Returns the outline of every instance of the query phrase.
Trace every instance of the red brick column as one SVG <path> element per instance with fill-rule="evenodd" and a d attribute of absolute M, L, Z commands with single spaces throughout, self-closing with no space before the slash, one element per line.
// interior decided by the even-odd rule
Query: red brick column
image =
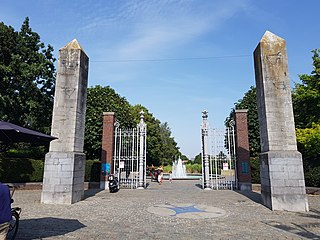
<path fill-rule="evenodd" d="M 113 160 L 112 162 L 114 147 L 114 127 L 115 119 L 114 112 L 104 112 L 103 115 L 103 125 L 102 140 L 101 161 L 101 170 L 100 185 L 100 189 L 108 189 L 108 180 L 107 178 L 110 173 L 113 173 Z"/>
<path fill-rule="evenodd" d="M 249 142 L 248 136 L 247 113 L 247 109 L 242 109 L 240 110 L 235 110 L 235 119 L 236 141 L 236 150 L 237 164 L 237 168 L 238 186 L 240 190 L 252 190 L 251 175 L 250 159 Z"/>

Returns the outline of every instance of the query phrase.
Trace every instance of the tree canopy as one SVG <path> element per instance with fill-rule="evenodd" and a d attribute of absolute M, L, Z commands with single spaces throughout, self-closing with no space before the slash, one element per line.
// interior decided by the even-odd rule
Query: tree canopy
<path fill-rule="evenodd" d="M 297 127 L 302 128 L 311 127 L 313 123 L 318 123 L 320 119 L 320 59 L 319 57 L 320 49 L 316 49 L 312 51 L 313 53 L 313 69 L 310 75 L 305 74 L 299 75 L 301 83 L 296 83 L 293 92 L 293 104 L 294 108 L 295 122 Z"/>
<path fill-rule="evenodd" d="M 123 97 L 116 93 L 110 86 L 104 87 L 98 85 L 93 87 L 89 87 L 87 90 L 87 102 L 86 119 L 85 134 L 84 149 L 88 159 L 99 159 L 101 152 L 102 133 L 103 117 L 103 112 L 114 112 L 117 120 L 121 125 L 121 127 L 125 128 L 134 127 L 134 119 L 131 113 L 131 106 L 127 100 Z"/>
<path fill-rule="evenodd" d="M 180 154 L 179 149 L 173 137 L 171 137 L 171 131 L 167 123 L 162 123 L 157 119 L 153 115 L 153 114 L 149 112 L 147 108 L 139 104 L 132 107 L 132 114 L 135 118 L 137 124 L 139 120 L 139 113 L 141 110 L 144 111 L 145 121 L 147 125 L 147 164 L 150 165 L 152 164 L 156 166 L 163 165 L 171 165 L 173 160 L 175 156 Z"/>
<path fill-rule="evenodd" d="M 100 159 L 101 148 L 103 117 L 103 112 L 114 112 L 116 119 L 120 124 L 121 128 L 129 128 L 136 127 L 140 120 L 140 112 L 144 111 L 144 118 L 147 125 L 147 164 L 149 165 L 153 164 L 157 166 L 161 164 L 171 164 L 174 156 L 179 154 L 177 144 L 171 136 L 171 132 L 168 123 L 162 123 L 151 114 L 148 109 L 140 104 L 133 106 L 131 106 L 127 100 L 119 95 L 110 87 L 95 86 L 88 88 L 87 99 L 86 124 L 85 133 L 85 141 L 84 148 L 88 159 Z"/>
<path fill-rule="evenodd" d="M 238 101 L 235 105 L 235 109 L 247 109 L 248 111 L 247 119 L 248 123 L 248 133 L 250 152 L 250 156 L 255 157 L 253 156 L 258 156 L 260 152 L 260 140 L 259 123 L 257 106 L 256 89 L 255 87 L 251 86 L 249 90 L 245 93 L 243 98 L 239 100 Z M 229 118 L 226 119 L 226 124 L 232 119 L 234 114 L 234 110 L 233 109 L 230 113 Z"/>
<path fill-rule="evenodd" d="M 10 26 L 5 25 L 2 21 L 0 24 L 0 119 L 44 132 L 49 133 L 51 122 L 54 91 L 55 75 L 54 58 L 52 53 L 54 49 L 49 44 L 46 48 L 44 43 L 40 41 L 40 36 L 29 27 L 29 19 L 27 16 L 21 27 L 20 31 L 16 31 Z"/>

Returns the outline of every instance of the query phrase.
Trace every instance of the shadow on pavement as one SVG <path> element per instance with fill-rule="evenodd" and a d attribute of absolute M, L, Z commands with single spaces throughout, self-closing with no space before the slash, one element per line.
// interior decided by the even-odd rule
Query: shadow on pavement
<path fill-rule="evenodd" d="M 56 236 L 60 236 L 77 230 L 86 227 L 85 225 L 80 222 L 76 219 L 67 219 L 47 217 L 46 218 L 30 219 L 24 219 L 20 220 L 19 227 L 16 239 L 39 239 Z"/>
<path fill-rule="evenodd" d="M 259 204 L 262 204 L 261 195 L 261 194 L 256 192 L 250 191 L 235 191 L 238 193 L 246 197 L 255 202 Z"/>
<path fill-rule="evenodd" d="M 303 224 L 299 224 L 291 223 L 285 224 L 281 222 L 273 221 L 266 221 L 262 223 L 264 223 L 269 226 L 273 227 L 277 229 L 280 229 L 284 231 L 289 232 L 302 238 L 302 237 L 308 239 L 320 239 L 320 236 L 312 232 L 312 229 L 320 227 L 320 223 L 319 222 Z"/>
<path fill-rule="evenodd" d="M 320 220 L 320 211 L 316 210 L 317 209 L 310 208 L 309 212 L 302 212 L 298 213 L 300 216 L 305 217 L 312 218 Z M 319 225 L 320 227 L 320 222 Z"/>
<path fill-rule="evenodd" d="M 98 193 L 104 190 L 100 189 L 86 189 L 88 190 L 84 190 L 84 199 L 86 199 L 94 196 Z"/>

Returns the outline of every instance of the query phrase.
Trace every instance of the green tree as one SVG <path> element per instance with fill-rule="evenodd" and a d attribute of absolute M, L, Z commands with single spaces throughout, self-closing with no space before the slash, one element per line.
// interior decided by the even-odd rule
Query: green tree
<path fill-rule="evenodd" d="M 193 163 L 200 164 L 202 164 L 202 155 L 200 152 L 199 154 L 195 156 Z"/>
<path fill-rule="evenodd" d="M 260 151 L 260 140 L 259 123 L 257 106 L 256 89 L 255 87 L 251 86 L 248 92 L 245 93 L 243 98 L 239 100 L 238 101 L 235 105 L 235 109 L 248 109 L 247 122 L 248 120 L 248 134 L 250 151 L 250 155 L 251 157 L 255 157 L 259 155 Z M 227 125 L 231 118 L 232 120 L 234 115 L 234 111 L 232 110 L 230 114 L 229 118 L 226 119 L 226 123 Z"/>
<path fill-rule="evenodd" d="M 320 150 L 319 146 L 320 138 L 320 69 L 320 59 L 319 57 L 320 49 L 316 49 L 312 51 L 313 55 L 313 69 L 310 75 L 305 74 L 299 75 L 301 83 L 296 83 L 292 95 L 296 128 L 298 150 L 302 153 L 303 158 L 305 178 L 307 186 L 320 186 Z"/>
<path fill-rule="evenodd" d="M 152 164 L 156 166 L 162 165 L 161 160 L 161 140 L 160 125 L 160 121 L 154 117 L 152 113 L 149 113 L 148 109 L 140 104 L 139 104 L 132 107 L 132 114 L 135 118 L 136 123 L 140 122 L 139 121 L 140 112 L 143 111 L 144 113 L 144 118 L 145 122 L 147 125 L 147 151 L 146 155 L 147 159 L 147 165 L 151 165 Z"/>
<path fill-rule="evenodd" d="M 293 92 L 293 101 L 295 120 L 296 127 L 300 128 L 311 127 L 313 123 L 318 123 L 320 119 L 320 59 L 319 57 L 320 49 L 316 49 L 312 51 L 313 55 L 312 60 L 313 58 L 313 70 L 310 75 L 305 74 L 299 75 L 300 79 L 303 83 L 296 83 Z"/>
<path fill-rule="evenodd" d="M 172 157 L 180 154 L 178 149 L 177 144 L 171 136 L 171 131 L 167 123 L 161 124 L 160 120 L 156 119 L 153 114 L 149 112 L 147 108 L 141 105 L 136 105 L 132 107 L 132 114 L 135 118 L 137 124 L 139 121 L 140 111 L 144 111 L 145 121 L 147 125 L 147 164 L 150 165 L 152 164 L 156 166 L 163 165 L 172 164 Z"/>
<path fill-rule="evenodd" d="M 161 161 L 163 165 L 172 165 L 172 162 L 175 156 L 180 155 L 179 148 L 173 137 L 171 137 L 171 130 L 167 122 L 160 124 L 160 128 L 161 146 Z"/>
<path fill-rule="evenodd" d="M 5 25 L 2 21 L 0 24 L 0 119 L 44 132 L 48 133 L 50 132 L 54 91 L 55 73 L 54 63 L 55 59 L 52 55 L 53 49 L 49 44 L 46 48 L 44 43 L 40 41 L 40 36 L 29 27 L 29 18 L 27 17 L 23 23 L 20 31 L 16 31 L 10 26 Z"/>
<path fill-rule="evenodd" d="M 99 159 L 101 152 L 102 134 L 103 116 L 103 112 L 114 112 L 117 120 L 121 125 L 121 127 L 125 128 L 134 127 L 134 119 L 131 113 L 131 106 L 127 100 L 123 97 L 116 93 L 113 89 L 108 86 L 104 87 L 98 85 L 93 87 L 88 88 L 87 93 L 87 100 L 86 121 L 85 132 L 84 149 L 88 159 Z"/>

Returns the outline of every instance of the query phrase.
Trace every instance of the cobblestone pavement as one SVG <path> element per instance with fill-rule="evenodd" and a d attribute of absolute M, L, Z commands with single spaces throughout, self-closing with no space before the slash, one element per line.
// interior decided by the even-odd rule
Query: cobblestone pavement
<path fill-rule="evenodd" d="M 112 194 L 107 191 L 100 191 L 96 189 L 85 190 L 85 200 L 72 205 L 56 205 L 40 204 L 41 190 L 26 190 L 16 191 L 14 197 L 15 201 L 13 205 L 23 207 L 17 239 L 171 239 L 303 239 L 320 239 L 320 196 L 308 196 L 310 212 L 306 213 L 297 213 L 277 211 L 272 211 L 260 204 L 260 194 L 255 192 L 245 195 L 239 192 L 226 190 L 216 191 L 205 191 L 199 188 L 200 181 L 173 181 L 173 183 L 165 182 L 161 185 L 152 182 L 146 190 L 126 190 L 122 189 L 117 193 Z M 185 208 L 178 208 L 194 206 L 199 210 L 188 211 L 189 217 L 181 217 Z M 211 209 L 210 216 L 202 218 L 201 213 L 207 209 Z"/>

